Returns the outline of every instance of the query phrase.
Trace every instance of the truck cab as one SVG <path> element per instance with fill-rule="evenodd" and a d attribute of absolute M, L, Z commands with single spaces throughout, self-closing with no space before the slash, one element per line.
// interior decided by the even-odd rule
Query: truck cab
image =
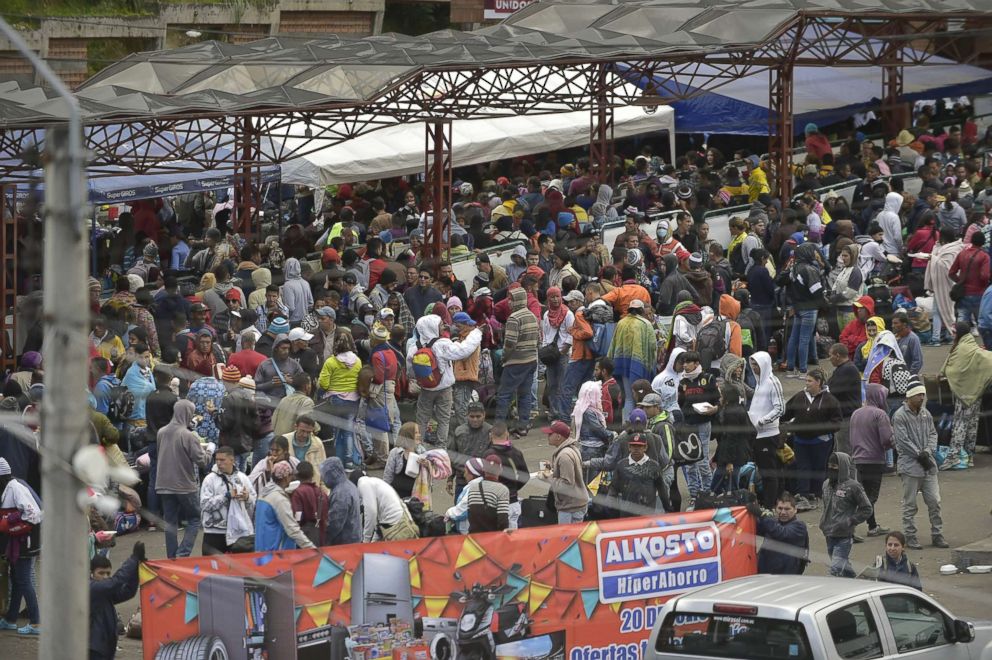
<path fill-rule="evenodd" d="M 948 610 L 922 592 L 895 584 L 842 578 L 758 575 L 728 581 L 678 596 L 664 605 L 650 636 L 647 652 L 656 660 L 685 660 L 693 658 L 745 658 L 751 660 L 869 660 L 879 658 L 978 660 L 992 658 L 992 624 L 978 624 L 955 618 Z"/>

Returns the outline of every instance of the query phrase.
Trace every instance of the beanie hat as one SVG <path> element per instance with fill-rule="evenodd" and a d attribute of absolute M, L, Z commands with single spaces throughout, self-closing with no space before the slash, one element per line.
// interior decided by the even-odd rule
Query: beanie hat
<path fill-rule="evenodd" d="M 91 291 L 102 291 L 102 285 L 100 281 L 93 277 L 89 277 L 88 282 L 88 289 Z"/>
<path fill-rule="evenodd" d="M 144 257 L 152 258 L 158 255 L 159 252 L 157 244 L 153 242 L 149 242 L 143 247 L 142 253 Z"/>
<path fill-rule="evenodd" d="M 294 470 L 290 463 L 286 461 L 281 461 L 275 465 L 272 470 L 273 479 L 284 479 L 293 476 Z"/>
<path fill-rule="evenodd" d="M 254 379 L 251 375 L 247 375 L 243 377 L 238 381 L 239 387 L 250 390 L 254 391 L 256 387 Z"/>
<path fill-rule="evenodd" d="M 7 475 L 11 475 L 11 469 L 9 463 L 4 458 L 0 457 L 0 476 Z"/>
<path fill-rule="evenodd" d="M 914 375 L 909 379 L 906 396 L 908 398 L 921 394 L 926 394 L 926 389 L 920 380 L 919 377 Z"/>
<path fill-rule="evenodd" d="M 284 334 L 288 334 L 290 327 L 288 321 L 282 317 L 275 317 L 270 323 L 268 327 L 268 331 L 276 335 Z"/>
<path fill-rule="evenodd" d="M 29 351 L 22 354 L 21 359 L 21 367 L 26 370 L 32 370 L 38 368 L 42 363 L 42 354 L 36 351 Z"/>
<path fill-rule="evenodd" d="M 230 364 L 225 366 L 222 372 L 222 381 L 230 383 L 238 383 L 242 376 L 240 369 L 236 366 Z"/>
<path fill-rule="evenodd" d="M 472 457 L 466 463 L 466 467 L 471 474 L 477 477 L 483 476 L 485 469 L 485 463 L 482 458 Z M 8 472 L 9 474 L 9 467 Z"/>
<path fill-rule="evenodd" d="M 135 274 L 128 274 L 127 277 L 129 285 L 129 290 L 132 294 L 137 291 L 144 286 L 144 281 L 139 275 Z"/>
<path fill-rule="evenodd" d="M 804 131 L 805 134 L 807 135 L 818 132 L 818 126 L 814 123 L 811 122 L 806 124 Z"/>

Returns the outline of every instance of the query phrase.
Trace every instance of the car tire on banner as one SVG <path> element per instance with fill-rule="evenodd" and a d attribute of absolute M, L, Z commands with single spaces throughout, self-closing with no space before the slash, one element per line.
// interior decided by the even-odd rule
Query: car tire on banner
<path fill-rule="evenodd" d="M 179 642 L 171 642 L 162 646 L 155 655 L 155 660 L 229 660 L 229 656 L 222 640 L 215 636 L 195 636 Z"/>

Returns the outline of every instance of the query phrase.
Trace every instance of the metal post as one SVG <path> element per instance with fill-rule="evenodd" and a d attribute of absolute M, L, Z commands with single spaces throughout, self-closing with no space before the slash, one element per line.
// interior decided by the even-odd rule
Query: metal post
<path fill-rule="evenodd" d="M 251 116 L 240 119 L 237 140 L 237 169 L 234 177 L 235 183 L 234 188 L 235 200 L 234 213 L 230 223 L 233 229 L 241 233 L 246 240 L 250 240 L 254 223 L 253 208 L 256 212 L 261 208 L 256 199 L 256 190 L 253 186 L 253 182 L 259 149 L 257 148 L 258 132 Z"/>
<path fill-rule="evenodd" d="M 46 137 L 46 151 L 49 157 L 45 170 L 46 190 L 46 234 L 60 239 L 45 241 L 43 278 L 45 329 L 44 336 L 45 356 L 57 377 L 45 379 L 46 391 L 42 409 L 42 486 L 44 495 L 46 523 L 42 527 L 42 545 L 44 549 L 45 575 L 41 583 L 41 610 L 42 634 L 39 658 L 75 658 L 89 634 L 89 618 L 87 522 L 77 503 L 77 494 L 85 487 L 70 468 L 76 451 L 88 443 L 88 419 L 86 397 L 88 352 L 85 344 L 88 324 L 87 265 L 87 235 L 83 222 L 84 196 L 82 145 L 66 126 L 50 128 Z"/>
<path fill-rule="evenodd" d="M 87 520 L 77 503 L 77 495 L 84 486 L 72 471 L 72 460 L 77 450 L 88 443 L 89 427 L 86 397 L 88 352 L 86 346 L 88 320 L 87 263 L 87 236 L 83 226 L 85 153 L 83 148 L 82 123 L 78 102 L 62 81 L 5 21 L 0 18 L 0 31 L 35 68 L 37 73 L 65 103 L 68 123 L 49 129 L 46 138 L 46 234 L 59 240 L 45 240 L 43 280 L 44 340 L 46 358 L 55 377 L 46 377 L 41 423 L 41 465 L 45 512 L 42 540 L 46 570 L 40 596 L 42 630 L 38 658 L 75 658 L 88 646 L 89 617 Z"/>
<path fill-rule="evenodd" d="M 889 138 L 894 137 L 901 129 L 907 125 L 902 106 L 900 102 L 903 92 L 903 74 L 904 70 L 901 65 L 884 65 L 882 69 L 882 91 L 881 120 L 883 135 Z"/>
<path fill-rule="evenodd" d="M 793 180 L 792 167 L 792 153 L 794 134 L 793 109 L 793 65 L 791 61 L 770 69 L 769 106 L 769 152 L 775 171 L 777 186 L 777 194 L 784 205 L 788 205 L 791 196 Z"/>
<path fill-rule="evenodd" d="M 450 247 L 450 232 L 445 232 L 445 224 L 451 221 L 448 216 L 451 199 L 452 174 L 451 151 L 451 120 L 443 121 L 426 121 L 425 167 L 426 199 L 425 210 L 429 203 L 432 221 L 425 222 L 423 260 L 447 258 Z"/>
<path fill-rule="evenodd" d="M 614 153 L 614 110 L 608 101 L 606 89 L 606 78 L 607 74 L 606 65 L 601 65 L 597 71 L 597 87 L 594 103 L 590 116 L 590 164 L 597 168 L 597 173 L 600 183 L 612 183 L 613 177 Z"/>
<path fill-rule="evenodd" d="M 0 253 L 2 260 L 0 267 L 0 373 L 5 373 L 9 370 L 13 371 L 16 365 L 17 329 L 16 297 L 17 285 L 16 185 L 6 186 L 0 185 Z M 7 322 L 8 312 L 11 319 L 11 323 Z"/>

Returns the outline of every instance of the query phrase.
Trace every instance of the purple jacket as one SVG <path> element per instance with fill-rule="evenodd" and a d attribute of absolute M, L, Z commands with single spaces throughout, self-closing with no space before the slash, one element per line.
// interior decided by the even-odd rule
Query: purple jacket
<path fill-rule="evenodd" d="M 866 404 L 854 412 L 850 420 L 850 432 L 851 454 L 854 464 L 880 464 L 885 462 L 885 451 L 893 447 L 893 429 L 886 410 L 886 403 L 888 391 L 884 386 L 877 384 L 868 384 L 866 395 Z"/>

